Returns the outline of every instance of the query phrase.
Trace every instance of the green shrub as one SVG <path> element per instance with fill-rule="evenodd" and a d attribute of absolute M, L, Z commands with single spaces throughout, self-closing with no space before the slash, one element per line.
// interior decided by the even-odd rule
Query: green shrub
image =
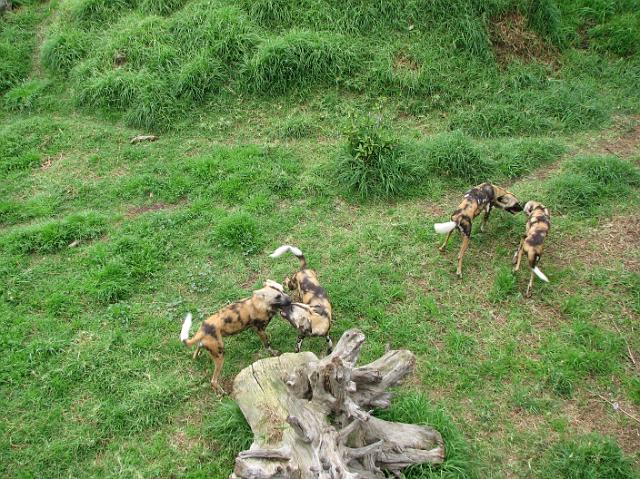
<path fill-rule="evenodd" d="M 591 28 L 588 32 L 591 44 L 595 50 L 613 53 L 620 56 L 631 56 L 640 50 L 640 17 L 637 12 L 617 16 L 605 23 Z"/>
<path fill-rule="evenodd" d="M 552 477 L 560 479 L 637 479 L 638 476 L 634 469 L 633 462 L 625 456 L 613 439 L 594 434 L 565 440 L 551 446 L 545 457 L 541 477 Z"/>
<path fill-rule="evenodd" d="M 350 74 L 356 67 L 358 63 L 356 56 L 343 42 L 341 38 L 336 36 L 306 31 L 292 31 L 281 36 L 265 41 L 247 63 L 246 68 L 246 80 L 248 88 L 253 91 L 275 94 L 282 94 L 292 89 L 322 83 L 338 83 L 342 77 Z"/>
<path fill-rule="evenodd" d="M 49 35 L 43 43 L 41 51 L 41 62 L 50 72 L 66 75 L 77 64 L 84 58 L 88 51 L 90 36 L 86 33 L 77 29 L 65 29 Z"/>
<path fill-rule="evenodd" d="M 454 131 L 436 136 L 423 143 L 421 150 L 425 157 L 425 161 L 430 171 L 438 175 L 467 182 L 479 182 L 489 180 L 495 170 L 495 165 L 485 155 L 481 148 L 460 131 Z"/>
<path fill-rule="evenodd" d="M 263 234 L 257 221 L 252 217 L 245 213 L 233 213 L 219 221 L 214 230 L 214 239 L 222 246 L 233 249 L 238 250 L 246 255 L 255 253 L 264 243 Z"/>
<path fill-rule="evenodd" d="M 339 156 L 336 165 L 336 176 L 341 183 L 349 189 L 356 192 L 363 198 L 374 196 L 390 196 L 400 193 L 403 186 L 412 182 L 412 173 L 403 159 L 397 140 L 393 139 L 390 133 L 370 119 L 353 121 L 346 131 L 347 143 L 344 151 Z"/>

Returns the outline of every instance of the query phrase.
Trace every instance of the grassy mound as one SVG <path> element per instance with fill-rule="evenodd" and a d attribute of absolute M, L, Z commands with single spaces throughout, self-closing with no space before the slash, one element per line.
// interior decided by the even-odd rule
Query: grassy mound
<path fill-rule="evenodd" d="M 94 111 L 118 111 L 130 126 L 148 129 L 167 129 L 181 113 L 226 94 L 271 97 L 332 85 L 347 91 L 393 96 L 408 102 L 410 112 L 423 113 L 444 107 L 453 111 L 449 128 L 484 137 L 541 133 L 552 130 L 576 130 L 597 127 L 606 122 L 615 102 L 622 100 L 631 107 L 637 105 L 640 94 L 628 85 L 637 74 L 638 62 L 634 61 L 621 73 L 620 66 L 608 60 L 596 70 L 593 65 L 582 62 L 584 55 L 562 59 L 562 69 L 579 68 L 582 78 L 565 78 L 559 70 L 561 49 L 574 44 L 579 32 L 588 30 L 590 50 L 633 57 L 636 45 L 638 14 L 620 8 L 613 16 L 595 19 L 585 16 L 586 7 L 578 10 L 555 0 L 475 2 L 464 0 L 446 3 L 423 0 L 397 0 L 381 3 L 359 2 L 268 0 L 238 3 L 221 0 L 62 0 L 56 20 L 46 30 L 40 56 L 42 64 L 52 75 L 71 76 L 75 102 Z M 512 68 L 520 59 L 498 60 L 507 69 L 498 71 L 490 32 L 494 23 L 504 18 L 519 18 L 518 29 L 532 31 L 540 50 L 552 52 L 554 56 L 520 56 L 522 68 Z M 0 77 L 0 89 L 12 87 L 29 73 L 28 52 L 22 52 Z M 598 95 L 604 71 L 610 85 L 606 95 Z M 388 41 L 383 45 L 376 41 L 382 34 Z"/>
<path fill-rule="evenodd" d="M 640 186 L 640 170 L 634 165 L 615 156 L 582 156 L 573 159 L 566 163 L 562 172 L 551 179 L 547 188 L 547 195 L 550 203 L 560 210 L 567 212 L 579 214 L 586 214 L 597 210 L 603 203 L 618 197 L 624 198 Z"/>

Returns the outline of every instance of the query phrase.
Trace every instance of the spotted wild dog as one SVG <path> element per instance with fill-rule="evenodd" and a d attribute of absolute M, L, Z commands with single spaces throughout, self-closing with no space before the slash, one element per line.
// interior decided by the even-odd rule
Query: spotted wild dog
<path fill-rule="evenodd" d="M 520 244 L 513 257 L 514 271 L 518 271 L 523 253 L 526 253 L 531 271 L 530 279 L 528 285 L 525 296 L 530 297 L 534 279 L 534 275 L 545 282 L 549 282 L 548 278 L 537 266 L 542 254 L 545 239 L 550 229 L 550 214 L 548 209 L 541 203 L 534 201 L 528 201 L 524 207 L 524 211 L 528 216 L 528 220 L 526 226 L 526 233 L 522 238 Z"/>
<path fill-rule="evenodd" d="M 295 351 L 299 353 L 304 338 L 312 336 L 325 336 L 329 353 L 333 346 L 329 333 L 332 321 L 332 308 L 325 291 L 320 285 L 315 271 L 308 268 L 306 260 L 301 250 L 296 247 L 288 245 L 283 245 L 276 249 L 270 256 L 276 259 L 289 251 L 300 260 L 300 270 L 290 277 L 285 278 L 284 285 L 291 293 L 294 302 L 287 306 L 282 308 L 280 312 L 281 316 L 297 329 L 298 335 Z"/>
<path fill-rule="evenodd" d="M 280 353 L 272 349 L 265 331 L 269 323 L 279 308 L 286 307 L 291 304 L 291 298 L 284 291 L 283 286 L 274 281 L 268 280 L 264 283 L 264 287 L 253 292 L 252 296 L 228 305 L 204 320 L 196 334 L 189 339 L 189 333 L 192 323 L 192 313 L 187 314 L 181 329 L 180 340 L 188 347 L 197 345 L 193 355 L 194 360 L 199 353 L 201 346 L 210 352 L 214 362 L 214 373 L 211 380 L 212 388 L 216 389 L 224 394 L 223 390 L 217 382 L 223 365 L 224 353 L 223 337 L 233 335 L 251 327 L 255 329 L 260 338 L 262 343 L 272 356 Z"/>
<path fill-rule="evenodd" d="M 443 223 L 434 224 L 435 231 L 440 234 L 448 234 L 439 251 L 444 252 L 451 235 L 456 228 L 460 231 L 462 238 L 462 243 L 458 258 L 457 275 L 462 278 L 462 265 L 463 257 L 468 247 L 470 239 L 473 219 L 484 211 L 480 230 L 484 232 L 492 208 L 496 207 L 514 214 L 523 210 L 515 195 L 500 187 L 489 183 L 483 183 L 473 188 L 466 193 L 463 200 L 451 216 L 451 221 Z"/>

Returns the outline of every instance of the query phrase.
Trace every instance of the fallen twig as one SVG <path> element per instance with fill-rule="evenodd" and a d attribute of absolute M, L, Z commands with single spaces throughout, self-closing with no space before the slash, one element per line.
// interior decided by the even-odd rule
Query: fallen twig
<path fill-rule="evenodd" d="M 637 369 L 638 365 L 632 351 L 628 342 L 626 338 L 622 333 L 617 325 L 614 320 L 613 324 L 617 331 L 620 335 L 626 344 L 629 358 Z"/>
<path fill-rule="evenodd" d="M 618 403 L 614 403 L 605 397 L 600 394 L 593 391 L 587 391 L 590 393 L 598 397 L 602 400 L 611 405 L 614 410 L 622 412 L 624 414 L 635 421 L 640 424 L 640 419 L 639 419 L 631 414 L 620 407 Z"/>

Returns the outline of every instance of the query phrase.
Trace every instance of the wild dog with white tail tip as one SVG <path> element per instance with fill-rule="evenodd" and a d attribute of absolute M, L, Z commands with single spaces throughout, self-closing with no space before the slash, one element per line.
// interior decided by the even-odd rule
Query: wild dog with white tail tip
<path fill-rule="evenodd" d="M 308 268 L 306 260 L 301 250 L 294 246 L 284 245 L 276 249 L 270 256 L 276 259 L 289 251 L 300 260 L 300 269 L 290 278 L 285 278 L 284 284 L 291 293 L 292 297 L 295 301 L 288 306 L 281 308 L 280 315 L 298 330 L 298 336 L 295 351 L 299 352 L 305 337 L 314 336 L 322 336 L 326 338 L 328 351 L 331 352 L 333 346 L 329 333 L 332 321 L 332 308 L 325 291 L 320 285 L 315 271 Z"/>
<path fill-rule="evenodd" d="M 188 347 L 197 345 L 193 358 L 197 357 L 201 347 L 205 348 L 212 356 L 214 363 L 214 373 L 211 380 L 212 388 L 224 394 L 224 391 L 218 383 L 224 359 L 224 347 L 222 338 L 241 332 L 249 327 L 253 327 L 259 336 L 263 345 L 272 356 L 280 353 L 272 349 L 265 331 L 269 323 L 279 308 L 288 307 L 291 303 L 291 298 L 284 291 L 284 287 L 275 281 L 267 280 L 262 288 L 253 292 L 252 296 L 233 303 L 223 308 L 203 322 L 198 331 L 193 337 L 189 339 L 189 333 L 192 323 L 192 313 L 187 314 L 183 323 L 179 339 Z"/>
<path fill-rule="evenodd" d="M 545 274 L 539 269 L 538 264 L 543 251 L 544 242 L 550 229 L 550 211 L 542 204 L 535 201 L 528 201 L 524 207 L 524 211 L 528 216 L 528 220 L 526 226 L 526 233 L 522 238 L 520 244 L 513 257 L 514 271 L 518 271 L 523 253 L 526 253 L 531 271 L 530 279 L 528 285 L 525 296 L 530 298 L 535 275 L 545 282 L 550 282 Z"/>
<path fill-rule="evenodd" d="M 439 251 L 444 252 L 451 235 L 456 228 L 460 231 L 462 238 L 462 243 L 458 258 L 457 275 L 462 278 L 462 261 L 469 244 L 472 227 L 472 221 L 475 217 L 484 212 L 480 231 L 484 232 L 492 208 L 496 207 L 514 214 L 523 210 L 515 195 L 500 187 L 486 182 L 473 188 L 466 193 L 463 200 L 451 216 L 450 222 L 434 224 L 435 231 L 440 234 L 448 234 Z"/>

